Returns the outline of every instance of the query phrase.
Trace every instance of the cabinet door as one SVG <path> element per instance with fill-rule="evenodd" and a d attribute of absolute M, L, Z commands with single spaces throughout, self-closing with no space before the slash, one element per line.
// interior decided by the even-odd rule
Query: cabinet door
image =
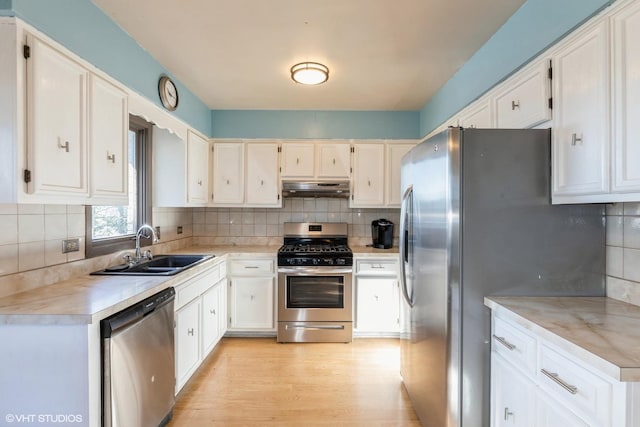
<path fill-rule="evenodd" d="M 537 390 L 535 394 L 535 410 L 534 425 L 537 427 L 589 427 L 588 423 L 581 419 L 576 415 L 565 405 L 563 405 L 545 394 L 542 390 Z"/>
<path fill-rule="evenodd" d="M 209 142 L 192 131 L 188 131 L 187 142 L 187 203 L 194 205 L 205 205 L 208 201 L 208 195 L 209 189 L 208 178 Z"/>
<path fill-rule="evenodd" d="M 356 280 L 356 323 L 355 327 L 359 331 L 376 332 L 399 332 L 399 295 L 398 291 L 397 280 L 390 278 L 364 278 L 358 277 Z"/>
<path fill-rule="evenodd" d="M 274 329 L 274 279 L 270 277 L 233 277 L 229 285 L 230 299 L 230 324 L 231 328 L 242 329 Z"/>
<path fill-rule="evenodd" d="M 554 92 L 557 108 L 554 114 L 552 165 L 553 195 L 582 195 L 606 193 L 609 188 L 609 129 L 609 106 L 608 43 L 607 22 L 603 21 L 569 42 L 554 56 Z"/>
<path fill-rule="evenodd" d="M 524 71 L 515 78 L 510 80 L 495 98 L 497 127 L 514 129 L 523 128 L 529 128 L 551 119 L 551 111 L 549 107 L 550 89 L 549 70 L 550 65 L 548 60 L 540 60 L 534 67 Z"/>
<path fill-rule="evenodd" d="M 319 143 L 317 146 L 317 160 L 318 158 L 317 174 L 318 178 L 343 178 L 348 179 L 350 176 L 350 144 L 331 144 Z"/>
<path fill-rule="evenodd" d="M 221 302 L 220 293 L 220 286 L 216 284 L 208 290 L 202 295 L 202 350 L 203 359 L 207 355 L 218 341 L 220 334 L 220 306 Z"/>
<path fill-rule="evenodd" d="M 214 204 L 242 204 L 244 199 L 244 156 L 242 143 L 214 143 L 214 155 L 213 174 L 214 178 L 213 201 Z"/>
<path fill-rule="evenodd" d="M 492 427 L 536 427 L 534 420 L 535 384 L 497 354 L 492 352 L 491 359 L 491 397 L 492 407 L 491 411 Z"/>
<path fill-rule="evenodd" d="M 182 308 L 175 313 L 175 341 L 176 363 L 176 392 L 180 390 L 187 381 L 198 366 L 200 361 L 199 349 L 200 341 L 199 318 L 200 320 L 200 297 L 193 301 Z"/>
<path fill-rule="evenodd" d="M 258 143 L 247 143 L 247 172 L 246 195 L 246 203 L 250 205 L 267 206 L 280 206 L 280 202 L 278 173 L 278 148 L 277 144 Z"/>
<path fill-rule="evenodd" d="M 281 177 L 294 178 L 303 178 L 314 177 L 314 161 L 315 145 L 310 142 L 306 143 L 286 143 L 282 144 L 281 163 Z"/>
<path fill-rule="evenodd" d="M 87 169 L 88 156 L 87 149 L 87 108 L 86 104 L 88 71 L 80 65 L 57 50 L 35 37 L 29 36 L 28 43 L 31 48 L 31 56 L 27 62 L 27 100 L 28 146 L 27 161 L 32 180 L 28 188 L 28 192 L 46 194 L 70 194 L 82 196 L 88 196 Z"/>
<path fill-rule="evenodd" d="M 351 207 L 376 207 L 384 205 L 384 150 L 385 148 L 383 144 L 355 144 L 354 151 L 354 167 L 352 183 L 353 191 L 351 201 Z"/>
<path fill-rule="evenodd" d="M 128 192 L 128 167 L 129 163 L 128 154 L 128 119 L 127 96 L 124 91 L 99 77 L 92 74 L 90 87 L 89 118 L 91 157 L 91 196 L 96 197 L 104 197 L 115 202 L 120 201 L 126 204 Z"/>
<path fill-rule="evenodd" d="M 614 92 L 613 105 L 614 110 L 613 165 L 613 175 L 612 192 L 636 192 L 640 190 L 640 127 L 636 121 L 640 116 L 640 3 L 636 2 L 631 2 L 612 18 L 614 40 L 613 65 Z"/>
<path fill-rule="evenodd" d="M 388 207 L 400 207 L 401 199 L 401 164 L 403 156 L 414 147 L 415 144 L 399 143 L 389 143 L 387 146 L 387 165 L 388 169 L 387 186 L 387 199 L 386 203 Z"/>
<path fill-rule="evenodd" d="M 493 128 L 493 116 L 491 103 L 487 100 L 479 102 L 477 105 L 472 106 L 468 109 L 462 112 L 459 120 L 460 126 L 470 128 Z"/>

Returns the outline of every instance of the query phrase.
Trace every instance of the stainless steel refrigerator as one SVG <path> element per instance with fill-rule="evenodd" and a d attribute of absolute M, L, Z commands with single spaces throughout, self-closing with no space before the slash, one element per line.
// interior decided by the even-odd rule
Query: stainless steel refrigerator
<path fill-rule="evenodd" d="M 605 243 L 605 214 L 603 205 L 550 205 L 550 130 L 471 129 L 451 128 L 414 147 L 403 159 L 401 181 L 403 192 L 400 231 L 401 275 L 404 320 L 401 331 L 401 372 L 404 384 L 423 427 L 485 427 L 489 425 L 490 379 L 490 310 L 483 305 L 483 296 L 494 295 L 534 296 L 604 295 Z"/>

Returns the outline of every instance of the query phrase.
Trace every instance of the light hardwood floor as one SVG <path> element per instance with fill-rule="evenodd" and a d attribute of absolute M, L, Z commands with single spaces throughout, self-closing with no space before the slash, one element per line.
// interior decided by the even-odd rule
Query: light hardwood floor
<path fill-rule="evenodd" d="M 178 396 L 170 427 L 194 426 L 420 426 L 403 387 L 399 373 L 399 342 L 393 339 L 358 339 L 349 344 L 316 343 L 298 344 L 277 344 L 274 338 L 224 338 L 200 369 Z"/>

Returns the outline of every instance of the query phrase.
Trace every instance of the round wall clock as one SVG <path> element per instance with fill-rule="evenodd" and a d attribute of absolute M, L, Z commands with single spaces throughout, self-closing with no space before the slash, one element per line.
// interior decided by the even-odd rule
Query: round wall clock
<path fill-rule="evenodd" d="M 178 92 L 175 83 L 167 76 L 161 76 L 159 80 L 158 87 L 159 94 L 162 104 L 167 110 L 172 111 L 176 110 L 179 101 Z"/>

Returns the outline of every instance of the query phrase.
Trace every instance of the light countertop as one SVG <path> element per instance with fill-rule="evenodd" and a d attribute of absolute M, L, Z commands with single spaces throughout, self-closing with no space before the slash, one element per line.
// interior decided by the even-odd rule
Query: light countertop
<path fill-rule="evenodd" d="M 525 328 L 530 330 L 584 362 L 620 381 L 640 381 L 640 307 L 613 299 L 604 297 L 485 297 L 485 305 L 501 316 L 509 318 Z"/>
<path fill-rule="evenodd" d="M 6 296 L 0 298 L 0 324 L 89 324 L 97 322 L 168 287 L 181 283 L 228 257 L 250 254 L 256 256 L 275 257 L 280 246 L 239 246 L 195 246 L 175 251 L 171 253 L 214 254 L 215 258 L 204 262 L 174 276 L 101 276 L 81 275 L 53 284 Z M 353 247 L 354 255 L 366 257 L 397 257 L 398 252 L 396 248 L 386 250 L 367 247 Z"/>

